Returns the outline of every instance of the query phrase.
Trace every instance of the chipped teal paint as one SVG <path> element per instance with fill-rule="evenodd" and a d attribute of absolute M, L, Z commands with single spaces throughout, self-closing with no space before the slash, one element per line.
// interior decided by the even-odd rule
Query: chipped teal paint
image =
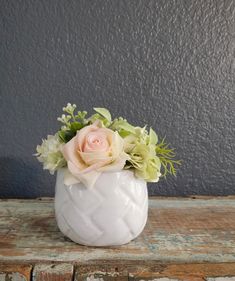
<path fill-rule="evenodd" d="M 152 220 L 150 223 L 150 229 L 137 239 L 122 247 L 110 248 L 91 248 L 79 246 L 68 240 L 64 239 L 63 235 L 59 232 L 54 219 L 54 204 L 52 200 L 38 201 L 40 200 L 22 200 L 18 201 L 14 200 L 0 200 L 0 209 L 2 237 L 12 236 L 16 235 L 16 230 L 14 227 L 14 220 L 19 221 L 23 224 L 18 225 L 20 236 L 12 242 L 16 250 L 22 253 L 13 257 L 9 254 L 2 254 L 0 245 L 0 261 L 10 261 L 14 258 L 15 261 L 30 261 L 35 260 L 72 262 L 74 261 L 85 262 L 93 260 L 137 260 L 171 262 L 235 262 L 235 225 L 231 217 L 230 221 L 231 227 L 217 231 L 216 226 L 208 232 L 201 229 L 187 229 L 187 233 L 180 232 L 180 227 L 175 233 L 173 228 L 170 230 L 165 230 L 161 225 L 157 226 Z M 162 199 L 156 198 L 149 200 L 150 210 L 155 212 L 154 220 L 157 220 L 158 213 L 161 214 L 161 210 L 169 212 L 172 207 L 186 212 L 191 209 L 198 210 L 204 208 L 213 213 L 213 210 L 221 211 L 226 209 L 231 214 L 235 213 L 235 199 L 220 198 L 207 200 L 199 199 L 194 200 L 190 199 Z M 40 219 L 41 226 L 37 223 Z"/>
<path fill-rule="evenodd" d="M 220 197 L 209 199 L 200 199 L 184 198 L 180 197 L 180 198 L 165 199 L 162 197 L 158 198 L 154 196 L 154 199 L 149 198 L 149 205 L 150 207 L 171 208 L 176 208 L 197 207 L 199 208 L 206 205 L 207 207 L 214 206 L 218 207 L 219 206 L 230 206 L 235 207 L 235 199 L 225 198 L 227 197 Z M 53 200 L 48 198 L 46 202 L 39 200 L 29 200 L 31 199 L 24 200 L 30 203 L 32 203 L 35 210 L 40 210 L 40 212 L 44 213 L 48 213 L 48 211 L 54 212 L 53 211 L 50 204 L 47 203 L 51 201 L 52 206 L 53 204 Z M 1 200 L 1 206 L 4 206 L 6 212 L 10 211 L 10 208 L 11 210 L 13 201 L 16 208 L 22 205 L 22 200 L 20 201 L 16 199 Z M 24 209 L 24 212 L 31 209 L 31 205 L 26 205 Z"/>
<path fill-rule="evenodd" d="M 199 253 L 194 250 L 193 254 L 188 252 L 192 247 L 198 249 L 205 247 L 205 240 L 204 242 L 200 239 L 200 235 L 195 235 L 190 236 L 181 234 L 170 234 L 165 232 L 161 232 L 161 233 L 157 231 L 154 236 L 149 236 L 146 240 L 147 244 L 152 256 L 154 256 L 157 260 L 166 261 L 172 261 L 183 262 L 187 261 L 200 262 L 204 261 L 217 262 L 235 262 L 235 254 L 214 253 L 212 254 Z M 212 241 L 208 241 L 208 243 L 213 243 L 214 245 L 218 244 L 223 243 L 224 247 L 228 249 L 230 248 L 234 248 L 234 241 L 226 241 L 226 237 L 223 241 L 214 239 Z M 163 255 L 167 248 L 168 256 Z M 175 252 L 169 257 L 169 252 Z M 174 255 L 176 251 L 178 251 L 178 255 Z M 147 243 L 151 240 L 152 242 Z M 235 235 L 235 232 L 232 233 Z"/>
<path fill-rule="evenodd" d="M 150 199 L 149 202 L 149 206 L 151 207 L 155 207 L 163 209 L 166 208 L 193 208 L 193 207 L 197 208 L 204 207 L 221 207 L 219 206 L 235 207 L 235 201 L 234 199 L 230 199 L 220 198 L 218 197 L 214 199 L 202 200 L 204 199 L 194 199 L 188 198 L 182 199 L 184 198 L 175 199 L 177 198 L 171 199 L 158 199 L 155 197 L 156 199 Z"/>

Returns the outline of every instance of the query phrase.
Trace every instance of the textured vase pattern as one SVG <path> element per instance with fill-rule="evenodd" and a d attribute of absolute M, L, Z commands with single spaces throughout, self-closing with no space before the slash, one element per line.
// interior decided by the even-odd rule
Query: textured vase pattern
<path fill-rule="evenodd" d="M 57 223 L 59 228 L 63 234 L 75 242 L 80 244 L 92 246 L 103 246 L 120 245 L 125 244 L 138 236 L 142 231 L 147 221 L 148 205 L 148 195 L 146 182 L 135 177 L 132 171 L 124 171 L 109 173 L 102 173 L 96 182 L 94 188 L 88 188 L 80 183 L 69 186 L 65 186 L 63 182 L 63 177 L 65 169 L 60 169 L 57 174 L 55 202 L 55 211 Z"/>

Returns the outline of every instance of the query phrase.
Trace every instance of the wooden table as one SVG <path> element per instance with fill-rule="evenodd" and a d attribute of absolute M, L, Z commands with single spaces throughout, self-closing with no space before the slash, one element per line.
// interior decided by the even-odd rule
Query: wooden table
<path fill-rule="evenodd" d="M 147 225 L 144 231 L 137 239 L 126 245 L 118 247 L 107 247 L 97 248 L 78 245 L 63 236 L 58 229 L 54 218 L 53 199 L 22 200 L 0 200 L 0 281 L 51 280 L 102 281 L 115 280 L 119 281 L 152 280 L 159 281 L 174 280 L 201 280 L 218 281 L 225 280 L 230 281 L 235 280 L 235 196 L 227 197 L 167 198 L 160 198 L 154 197 L 149 200 L 149 217 Z"/>

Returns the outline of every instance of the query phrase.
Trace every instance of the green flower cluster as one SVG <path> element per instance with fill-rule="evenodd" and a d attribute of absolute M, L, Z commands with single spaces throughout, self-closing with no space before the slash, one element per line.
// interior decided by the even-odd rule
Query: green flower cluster
<path fill-rule="evenodd" d="M 61 152 L 61 147 L 75 136 L 79 130 L 98 121 L 106 128 L 117 131 L 123 139 L 124 145 L 124 152 L 128 154 L 129 158 L 126 162 L 124 169 L 133 169 L 136 176 L 143 179 L 148 182 L 157 182 L 162 175 L 164 177 L 168 174 L 176 175 L 176 166 L 180 165 L 180 161 L 175 159 L 175 154 L 173 149 L 169 148 L 164 139 L 160 143 L 158 140 L 158 136 L 152 128 L 148 130 L 144 127 L 133 126 L 121 117 L 112 120 L 110 112 L 104 108 L 94 108 L 95 114 L 87 118 L 87 111 L 79 111 L 75 112 L 77 105 L 68 103 L 63 109 L 64 114 L 56 120 L 62 123 L 61 129 L 53 136 L 48 136 L 47 140 L 43 140 L 42 144 L 37 146 L 37 151 L 36 155 L 39 161 L 43 163 L 44 169 L 48 169 L 51 173 L 60 168 L 66 166 L 66 162 Z"/>
<path fill-rule="evenodd" d="M 114 120 L 110 126 L 110 129 L 117 130 L 124 140 L 125 144 L 125 152 L 130 155 L 130 159 L 126 164 L 125 168 L 134 168 L 136 176 L 144 179 L 148 182 L 157 182 L 160 176 L 164 177 L 168 174 L 176 175 L 176 166 L 181 164 L 181 161 L 175 160 L 175 156 L 174 149 L 169 148 L 168 144 L 166 144 L 164 139 L 158 144 L 158 137 L 154 130 L 150 127 L 149 133 L 146 129 L 146 126 L 142 128 L 140 127 L 135 127 L 122 118 L 119 118 Z"/>

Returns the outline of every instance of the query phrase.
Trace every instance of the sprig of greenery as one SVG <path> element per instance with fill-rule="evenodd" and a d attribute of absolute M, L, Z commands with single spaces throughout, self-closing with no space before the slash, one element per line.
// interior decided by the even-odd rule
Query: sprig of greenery
<path fill-rule="evenodd" d="M 176 167 L 177 165 L 181 165 L 182 160 L 176 160 L 174 159 L 176 155 L 173 148 L 169 148 L 169 144 L 166 143 L 164 138 L 161 142 L 156 145 L 156 154 L 159 158 L 164 171 L 162 175 L 164 177 L 166 177 L 168 173 L 169 174 L 176 176 Z"/>
<path fill-rule="evenodd" d="M 76 105 L 75 104 L 71 105 L 69 102 L 66 107 L 63 107 L 63 111 L 68 114 L 62 114 L 62 116 L 56 119 L 63 124 L 61 128 L 58 133 L 59 136 L 62 141 L 66 143 L 72 139 L 76 134 L 78 130 L 82 129 L 84 127 L 94 123 L 97 119 L 98 120 L 102 123 L 104 127 L 109 127 L 112 121 L 110 112 L 107 109 L 103 108 L 95 108 L 93 109 L 97 112 L 87 119 L 86 117 L 88 112 L 84 111 L 79 111 L 75 114 Z"/>
<path fill-rule="evenodd" d="M 57 118 L 57 120 L 63 124 L 61 128 L 58 133 L 58 134 L 62 141 L 66 143 L 70 140 L 76 135 L 77 131 L 81 129 L 89 124 L 89 122 L 86 118 L 87 112 L 85 111 L 79 111 L 75 114 L 76 105 L 75 104 L 71 105 L 69 102 L 66 107 L 63 107 L 63 111 L 68 115 L 62 114 L 62 116 Z"/>

